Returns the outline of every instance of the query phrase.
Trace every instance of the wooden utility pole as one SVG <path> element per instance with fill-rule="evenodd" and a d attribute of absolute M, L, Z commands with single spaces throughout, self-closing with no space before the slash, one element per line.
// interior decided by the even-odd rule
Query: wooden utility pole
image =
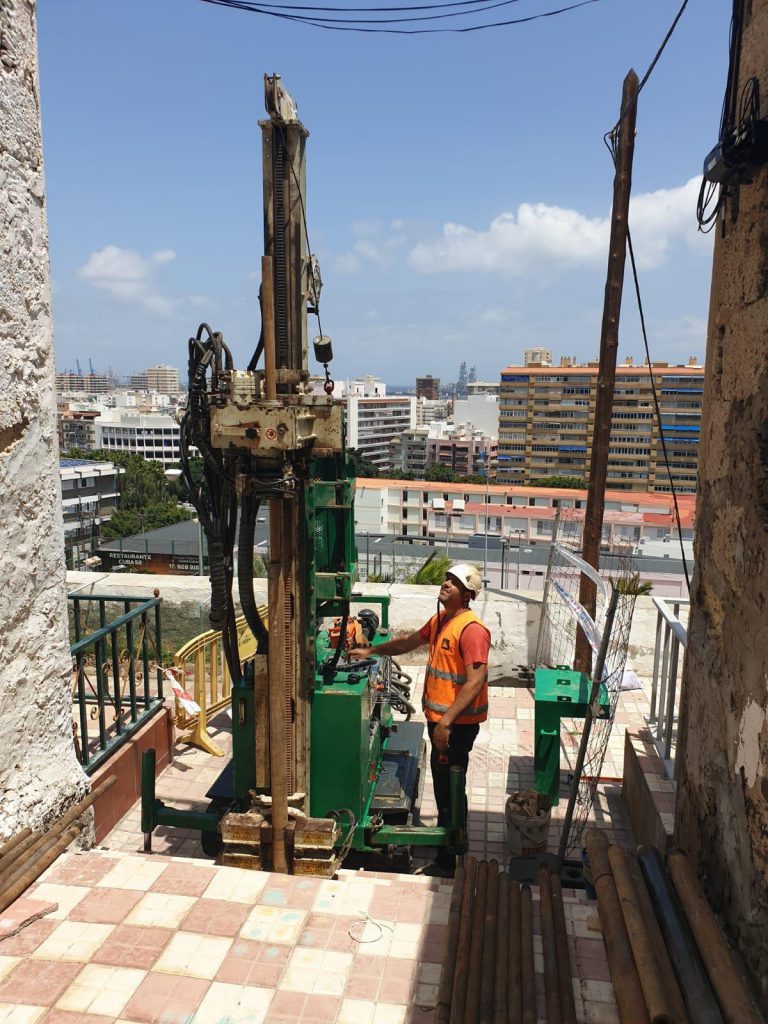
<path fill-rule="evenodd" d="M 628 222 L 638 89 L 638 78 L 634 70 L 630 70 L 623 83 L 620 120 L 616 129 L 617 143 L 608 265 L 601 330 L 599 367 L 586 508 L 582 544 L 583 558 L 592 566 L 599 568 L 600 544 L 602 531 L 618 345 L 618 335 L 626 257 Z M 577 628 L 574 668 L 588 673 L 591 669 L 591 648 L 582 630 Z M 596 607 L 596 588 L 593 581 L 582 573 L 579 600 L 594 619 Z"/>

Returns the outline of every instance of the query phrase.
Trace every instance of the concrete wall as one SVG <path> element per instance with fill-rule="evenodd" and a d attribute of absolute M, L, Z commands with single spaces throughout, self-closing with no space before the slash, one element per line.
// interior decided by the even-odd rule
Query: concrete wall
<path fill-rule="evenodd" d="M 709 322 L 696 532 L 696 558 L 687 662 L 685 667 L 676 833 L 679 843 L 695 857 L 708 895 L 746 959 L 759 986 L 764 1009 L 768 1009 L 768 332 L 768 168 L 762 167 L 754 184 L 742 187 L 725 209 L 725 237 L 717 229 Z M 747 6 L 738 96 L 747 77 L 757 75 L 763 96 L 768 90 L 768 0 L 754 0 Z"/>
<path fill-rule="evenodd" d="M 498 680 L 532 664 L 535 654 L 542 595 L 488 590 L 473 607 L 490 628 L 493 636 L 493 648 L 491 662 L 491 680 Z M 201 630 L 207 628 L 207 610 L 211 590 L 207 578 L 185 576 L 112 574 L 69 572 L 67 576 L 70 592 L 78 587 L 83 593 L 152 595 L 155 588 L 159 590 L 165 606 L 187 607 L 189 622 L 201 622 Z M 360 584 L 356 588 L 364 594 L 391 594 L 390 625 L 396 635 L 418 628 L 435 612 L 438 588 L 400 584 Z M 628 664 L 646 681 L 652 676 L 656 623 L 656 611 L 650 596 L 637 599 L 629 647 Z M 255 579 L 254 584 L 258 602 L 266 601 L 266 580 Z M 423 651 L 408 656 L 410 664 L 425 660 Z M 684 607 L 680 615 L 685 622 Z"/>
<path fill-rule="evenodd" d="M 0 530 L 0 791 L 0 836 L 6 837 L 25 825 L 39 825 L 87 790 L 87 782 L 74 757 L 69 684 L 70 676 L 63 553 L 64 543 L 59 483 L 49 274 L 34 15 L 35 4 L 26 0 L 0 0 L 0 301 Z"/>

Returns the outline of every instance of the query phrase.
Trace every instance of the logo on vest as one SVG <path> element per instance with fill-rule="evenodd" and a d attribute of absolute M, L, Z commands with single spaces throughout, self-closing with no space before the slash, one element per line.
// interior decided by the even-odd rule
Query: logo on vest
<path fill-rule="evenodd" d="M 444 650 L 450 650 L 450 640 L 447 638 L 443 638 L 441 642 L 441 649 Z"/>

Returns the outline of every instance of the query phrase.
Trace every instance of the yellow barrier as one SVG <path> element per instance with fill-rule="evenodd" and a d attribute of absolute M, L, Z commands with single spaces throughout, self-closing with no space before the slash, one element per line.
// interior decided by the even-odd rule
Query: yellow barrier
<path fill-rule="evenodd" d="M 179 740 L 197 746 L 215 756 L 224 756 L 224 752 L 212 740 L 207 730 L 207 720 L 229 705 L 231 692 L 231 678 L 221 644 L 221 631 L 209 630 L 185 644 L 174 656 L 174 668 L 180 672 L 185 690 L 190 693 L 200 708 L 199 714 L 190 715 L 180 705 L 177 698 L 174 723 L 178 729 L 187 731 Z M 236 618 L 237 635 L 241 661 L 245 661 L 256 653 L 256 641 L 243 615 Z M 262 620 L 267 623 L 267 605 L 260 605 L 258 610 Z M 186 680 L 191 675 L 195 678 L 193 687 L 188 686 Z"/>

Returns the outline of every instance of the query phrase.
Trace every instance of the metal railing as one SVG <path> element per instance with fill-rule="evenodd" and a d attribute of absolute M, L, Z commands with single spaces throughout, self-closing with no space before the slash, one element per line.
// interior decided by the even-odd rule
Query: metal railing
<path fill-rule="evenodd" d="M 680 608 L 689 605 L 688 599 L 674 599 L 668 603 L 662 599 L 654 597 L 653 602 L 657 610 L 656 636 L 650 708 L 646 721 L 657 749 L 662 759 L 667 777 L 674 782 L 676 778 L 676 755 L 678 720 L 681 690 L 683 658 L 679 652 L 687 646 L 687 630 L 679 620 Z"/>
<path fill-rule="evenodd" d="M 231 677 L 223 653 L 220 631 L 209 630 L 195 637 L 176 652 L 173 661 L 178 674 L 183 680 L 184 689 L 192 695 L 200 710 L 194 714 L 187 713 L 177 698 L 174 722 L 178 730 L 185 730 L 185 735 L 179 737 L 180 742 L 190 743 L 215 756 L 224 756 L 224 751 L 214 742 L 208 731 L 208 720 L 230 704 L 231 696 Z M 243 661 L 256 654 L 256 642 L 244 616 L 240 615 L 236 620 L 236 626 L 240 656 Z M 265 625 L 268 620 L 268 610 L 265 604 L 257 608 Z M 194 684 L 190 687 L 186 681 L 191 676 Z"/>
<path fill-rule="evenodd" d="M 74 642 L 71 646 L 72 668 L 73 728 L 77 755 L 86 772 L 90 775 L 119 747 L 164 706 L 162 664 L 160 598 L 71 593 L 67 596 L 72 608 L 71 627 Z M 117 618 L 107 621 L 107 605 L 117 605 L 123 612 Z M 99 626 L 92 632 L 87 632 L 95 608 Z M 90 721 L 96 723 L 91 735 Z"/>

